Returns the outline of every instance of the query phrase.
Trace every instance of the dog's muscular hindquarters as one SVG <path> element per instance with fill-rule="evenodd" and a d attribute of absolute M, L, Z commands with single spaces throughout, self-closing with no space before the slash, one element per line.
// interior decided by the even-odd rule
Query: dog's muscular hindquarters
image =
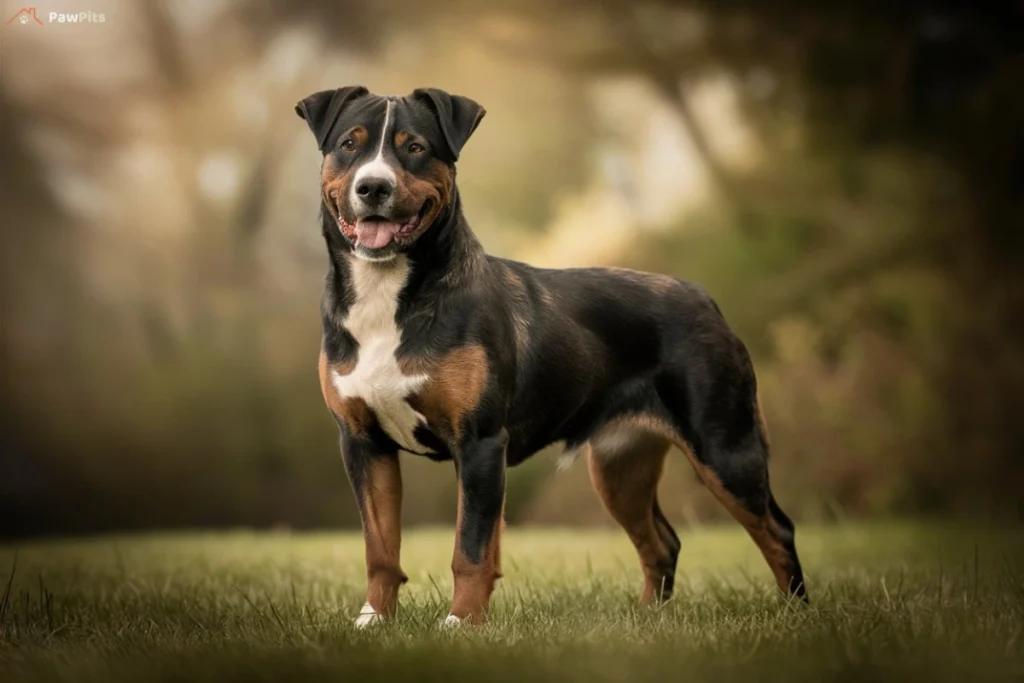
<path fill-rule="evenodd" d="M 783 591 L 805 597 L 792 524 L 770 494 L 767 465 L 768 445 L 749 356 L 703 288 L 673 278 L 619 269 L 545 270 L 485 255 L 465 220 L 455 180 L 455 161 L 485 112 L 476 102 L 429 88 L 401 97 L 376 97 L 360 86 L 314 93 L 297 105 L 323 151 L 321 223 L 330 261 L 322 303 L 323 331 L 320 376 L 325 401 L 340 426 L 342 453 L 359 505 L 366 545 L 367 598 L 356 624 L 365 625 L 394 615 L 404 574 L 400 564 L 401 479 L 398 450 L 455 463 L 459 484 L 457 530 L 453 560 L 454 596 L 448 623 L 483 620 L 500 567 L 500 543 L 506 467 L 516 465 L 551 443 L 564 442 L 569 450 L 585 449 L 594 490 L 637 548 L 644 574 L 644 602 L 670 596 L 681 542 L 660 508 L 655 489 L 671 444 L 684 452 L 702 479 L 756 541 Z"/>

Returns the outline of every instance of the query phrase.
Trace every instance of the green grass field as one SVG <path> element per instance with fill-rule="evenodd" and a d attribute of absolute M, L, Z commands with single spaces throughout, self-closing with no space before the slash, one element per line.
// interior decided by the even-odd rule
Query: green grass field
<path fill-rule="evenodd" d="M 155 535 L 30 543 L 0 547 L 0 578 L 15 573 L 0 602 L 0 681 L 244 680 L 443 681 L 713 681 L 1022 680 L 1024 674 L 1024 541 L 1018 534 L 906 523 L 797 528 L 813 605 L 788 603 L 774 592 L 766 565 L 740 529 L 729 526 L 684 533 L 676 598 L 659 608 L 639 608 L 640 574 L 632 548 L 621 531 L 508 530 L 505 537 L 504 572 L 487 627 L 441 631 L 437 625 L 447 612 L 452 582 L 448 571 L 453 537 L 451 530 L 407 531 L 403 562 L 409 577 L 398 622 L 362 633 L 349 625 L 363 601 L 362 539 L 350 534 L 229 533 L 196 535 Z"/>

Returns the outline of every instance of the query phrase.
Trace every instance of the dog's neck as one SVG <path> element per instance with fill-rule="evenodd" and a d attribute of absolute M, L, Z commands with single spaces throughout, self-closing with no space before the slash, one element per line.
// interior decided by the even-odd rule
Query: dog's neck
<path fill-rule="evenodd" d="M 484 250 L 464 218 L 459 191 L 455 188 L 452 194 L 452 200 L 440 213 L 434 222 L 404 254 L 410 266 L 409 277 L 403 289 L 403 303 L 407 305 L 422 297 L 433 297 L 442 292 L 465 284 L 477 276 L 486 262 Z M 344 306 L 348 301 L 348 281 L 353 261 L 357 259 L 351 246 L 341 233 L 335 220 L 328 210 L 321 210 L 322 229 L 328 251 L 330 265 L 326 285 L 334 305 Z M 380 267 L 389 267 L 385 261 Z"/>

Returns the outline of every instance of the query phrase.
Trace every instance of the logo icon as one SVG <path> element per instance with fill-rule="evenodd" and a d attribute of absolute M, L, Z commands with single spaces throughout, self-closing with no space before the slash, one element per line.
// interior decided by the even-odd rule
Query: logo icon
<path fill-rule="evenodd" d="M 33 21 L 40 25 L 44 23 L 36 16 L 36 7 L 27 7 L 21 9 L 6 22 L 8 25 L 16 21 L 23 25 L 26 25 Z"/>

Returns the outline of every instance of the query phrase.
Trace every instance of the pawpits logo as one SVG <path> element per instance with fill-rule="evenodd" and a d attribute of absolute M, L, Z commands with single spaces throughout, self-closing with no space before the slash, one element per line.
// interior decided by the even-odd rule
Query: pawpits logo
<path fill-rule="evenodd" d="M 68 13 L 53 11 L 45 13 L 47 21 L 42 21 L 36 7 L 25 7 L 16 12 L 11 18 L 7 20 L 6 24 L 26 25 L 65 24 L 98 24 L 106 22 L 106 14 L 89 11 L 84 11 Z"/>
<path fill-rule="evenodd" d="M 48 17 L 49 23 L 70 24 L 105 23 L 106 19 L 105 14 L 88 11 L 73 13 L 68 13 L 48 12 Z"/>
<path fill-rule="evenodd" d="M 32 7 L 29 8 L 22 8 L 9 19 L 5 23 L 9 25 L 16 22 L 22 25 L 28 25 L 33 22 L 43 26 L 43 22 L 37 17 L 36 8 Z"/>

